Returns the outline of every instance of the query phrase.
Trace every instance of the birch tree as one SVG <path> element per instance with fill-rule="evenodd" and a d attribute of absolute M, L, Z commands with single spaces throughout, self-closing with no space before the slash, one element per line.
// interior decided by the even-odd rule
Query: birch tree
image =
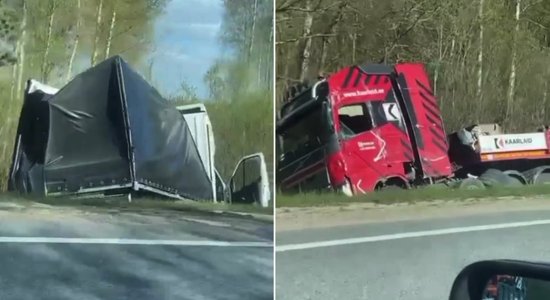
<path fill-rule="evenodd" d="M 92 66 L 96 65 L 98 56 L 99 46 L 101 35 L 101 29 L 100 31 L 102 19 L 103 3 L 104 0 L 99 0 L 99 3 L 97 7 L 95 30 L 95 35 L 92 54 L 91 59 L 91 64 Z"/>
<path fill-rule="evenodd" d="M 26 57 L 25 55 L 27 42 L 28 10 L 28 5 L 27 0 L 24 0 L 22 6 L 22 30 L 19 43 L 18 56 L 17 78 L 16 91 L 16 97 L 18 98 L 22 94 L 23 84 L 23 77 L 25 70 Z"/>
<path fill-rule="evenodd" d="M 479 44 L 478 65 L 478 69 L 477 88 L 477 92 L 479 103 L 482 103 L 482 91 L 483 85 L 482 87 L 483 79 L 483 41 L 484 29 L 483 24 L 484 20 L 483 18 L 484 14 L 483 12 L 484 0 L 479 0 L 479 17 L 478 15 L 479 21 Z"/>
<path fill-rule="evenodd" d="M 48 17 L 47 31 L 45 44 L 45 48 L 43 52 L 42 62 L 41 69 L 42 81 L 47 81 L 48 71 L 48 56 L 51 48 L 52 40 L 52 35 L 54 23 L 57 1 L 53 0 L 49 2 L 47 11 Z"/>
<path fill-rule="evenodd" d="M 306 0 L 305 5 L 305 15 L 303 29 L 302 37 L 305 41 L 302 51 L 302 59 L 300 71 L 300 79 L 304 81 L 307 75 L 308 75 L 308 71 L 310 62 L 311 50 L 312 39 L 310 35 L 311 35 L 311 28 L 313 24 L 313 16 L 312 5 L 311 0 Z"/>
<path fill-rule="evenodd" d="M 521 0 L 516 0 L 515 11 L 515 28 L 513 34 L 512 52 L 512 56 L 510 68 L 509 85 L 507 101 L 506 106 L 506 119 L 509 118 L 513 111 L 514 98 L 515 94 L 516 84 L 516 75 L 517 53 L 517 42 L 519 33 L 520 25 Z"/>
<path fill-rule="evenodd" d="M 82 14 L 81 12 L 82 8 L 81 4 L 81 0 L 77 0 L 76 13 L 77 17 L 76 18 L 76 24 L 74 30 L 74 36 L 72 44 L 71 54 L 69 60 L 69 64 L 68 64 L 66 76 L 65 81 L 69 81 L 72 76 L 73 67 L 76 56 L 78 49 L 80 38 L 80 29 L 82 21 Z"/>
<path fill-rule="evenodd" d="M 110 21 L 110 27 L 108 33 L 107 42 L 104 59 L 106 59 L 108 58 L 110 53 L 114 30 L 116 19 L 116 2 L 113 6 Z"/>

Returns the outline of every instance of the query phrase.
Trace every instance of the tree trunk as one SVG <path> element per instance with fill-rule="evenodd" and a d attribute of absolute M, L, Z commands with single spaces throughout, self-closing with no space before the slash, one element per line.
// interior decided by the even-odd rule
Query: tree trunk
<path fill-rule="evenodd" d="M 438 85 L 439 74 L 440 68 L 440 64 L 442 63 L 443 57 L 443 25 L 441 24 L 438 31 L 439 31 L 438 46 L 439 55 L 437 64 L 434 73 L 434 95 L 437 95 Z"/>
<path fill-rule="evenodd" d="M 257 81 L 256 84 L 257 86 L 261 86 L 262 81 L 263 77 L 263 56 L 260 54 L 258 57 L 257 68 L 258 72 L 256 76 Z"/>
<path fill-rule="evenodd" d="M 305 80 L 308 75 L 310 61 L 311 49 L 312 40 L 310 36 L 311 32 L 311 28 L 313 23 L 313 14 L 312 9 L 311 0 L 306 0 L 306 13 L 303 30 L 303 35 L 301 36 L 305 39 L 305 43 L 302 52 L 302 60 L 300 72 L 300 80 Z"/>
<path fill-rule="evenodd" d="M 547 125 L 542 122 L 545 122 L 546 110 L 548 94 L 548 83 L 549 82 L 545 81 L 544 86 L 544 90 L 542 100 L 540 113 L 539 118 L 539 122 L 544 125 Z"/>
<path fill-rule="evenodd" d="M 451 49 L 450 51 L 451 55 L 454 53 L 456 44 L 456 40 L 453 36 L 453 38 L 451 42 Z"/>
<path fill-rule="evenodd" d="M 325 70 L 326 64 L 326 60 L 328 53 L 328 46 L 330 42 L 330 35 L 334 35 L 336 28 L 336 27 L 342 19 L 343 18 L 344 8 L 345 4 L 341 4 L 343 5 L 340 5 L 339 10 L 336 16 L 330 24 L 329 26 L 329 30 L 327 32 L 329 36 L 324 36 L 322 39 L 321 58 L 319 66 L 319 68 L 321 72 L 319 73 L 323 73 L 327 70 Z M 352 56 L 356 55 L 352 51 Z M 352 60 L 355 61 L 355 59 Z"/>
<path fill-rule="evenodd" d="M 49 53 L 50 52 L 52 35 L 53 25 L 54 20 L 55 16 L 56 5 L 55 0 L 51 2 L 50 1 L 49 11 L 49 15 L 47 32 L 45 48 L 42 59 L 41 71 L 42 75 L 42 81 L 46 82 L 48 78 L 48 65 L 47 65 Z"/>
<path fill-rule="evenodd" d="M 113 9 L 111 19 L 109 32 L 107 40 L 107 46 L 106 44 L 105 54 L 104 58 L 106 59 L 109 57 L 113 34 L 116 20 L 116 7 L 117 6 L 113 5 Z"/>
<path fill-rule="evenodd" d="M 354 31 L 352 39 L 352 63 L 354 64 L 356 63 L 357 41 L 358 36 L 357 29 L 354 29 Z M 359 21 L 358 16 L 359 15 L 355 14 L 355 25 L 357 25 Z M 343 18 L 343 13 L 342 16 Z"/>
<path fill-rule="evenodd" d="M 249 61 L 250 61 L 253 50 L 255 37 L 256 26 L 257 16 L 258 4 L 258 0 L 255 0 L 254 3 L 254 11 L 252 21 L 252 26 L 250 36 L 248 52 L 248 57 Z"/>
<path fill-rule="evenodd" d="M 483 41 L 484 41 L 483 37 L 484 31 L 483 10 L 484 0 L 479 0 L 479 30 L 480 28 L 479 37 L 479 42 L 478 65 L 478 71 L 477 86 L 478 108 L 480 113 L 483 97 L 482 89 L 483 73 Z"/>
<path fill-rule="evenodd" d="M 22 27 L 23 29 L 21 33 L 20 42 L 20 47 L 18 55 L 18 65 L 19 65 L 16 97 L 20 97 L 22 93 L 23 87 L 23 78 L 25 63 L 25 49 L 26 43 L 27 27 L 28 9 L 26 1 L 23 1 L 23 8 Z"/>
<path fill-rule="evenodd" d="M 102 18 L 102 16 L 103 0 L 100 0 L 97 11 L 96 18 L 95 38 L 93 48 L 92 56 L 91 60 L 91 64 L 92 68 L 96 64 L 98 55 L 99 47 L 98 45 L 100 40 L 100 30 Z"/>
<path fill-rule="evenodd" d="M 75 29 L 76 35 L 76 39 L 75 39 L 71 54 L 67 71 L 66 79 L 67 83 L 70 79 L 72 75 L 72 70 L 77 51 L 79 43 L 80 36 L 81 16 L 81 0 L 77 0 L 77 9 L 78 13 L 76 25 Z"/>
<path fill-rule="evenodd" d="M 274 48 L 274 31 L 273 27 L 270 31 L 270 36 L 268 45 L 270 45 L 266 48 L 270 51 L 267 51 L 266 55 L 268 59 L 267 61 L 268 63 L 268 67 L 265 71 L 266 75 L 266 80 L 268 83 L 269 90 L 273 90 L 273 79 L 274 81 L 273 73 L 275 72 L 271 71 L 275 68 L 274 61 L 274 54 L 273 56 Z"/>
<path fill-rule="evenodd" d="M 476 114 L 475 113 L 476 118 L 476 122 L 479 123 L 483 109 L 483 85 L 482 87 L 483 79 L 483 47 L 484 37 L 483 39 L 484 31 L 483 8 L 484 4 L 484 0 L 479 0 L 478 16 L 479 28 L 479 46 L 477 64 L 478 62 L 477 83 L 477 88 L 476 93 L 477 97 Z"/>
<path fill-rule="evenodd" d="M 11 102 L 15 101 L 15 94 L 17 79 L 18 64 L 17 63 L 12 66 L 11 83 L 10 97 L 9 101 Z M 15 52 L 18 53 L 18 50 Z M 18 46 L 17 49 L 19 48 Z"/>
<path fill-rule="evenodd" d="M 506 109 L 506 120 L 510 122 L 510 117 L 513 112 L 513 105 L 515 93 L 516 75 L 517 48 L 517 43 L 519 28 L 519 22 L 521 7 L 521 0 L 516 0 L 515 24 L 515 28 L 513 37 L 512 52 L 512 58 L 510 70 L 509 86 Z"/>

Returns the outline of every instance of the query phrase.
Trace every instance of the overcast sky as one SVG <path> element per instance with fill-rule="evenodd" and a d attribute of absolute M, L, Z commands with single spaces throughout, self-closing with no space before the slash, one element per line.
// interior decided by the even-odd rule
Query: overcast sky
<path fill-rule="evenodd" d="M 151 55 L 154 60 L 153 73 L 156 87 L 164 94 L 176 93 L 180 87 L 180 82 L 184 80 L 198 89 L 199 96 L 207 96 L 207 89 L 203 82 L 203 77 L 205 73 L 221 52 L 221 46 L 219 42 L 218 33 L 220 29 L 223 13 L 222 0 L 171 0 L 167 5 L 164 14 L 160 17 L 155 25 L 155 37 L 156 51 Z"/>

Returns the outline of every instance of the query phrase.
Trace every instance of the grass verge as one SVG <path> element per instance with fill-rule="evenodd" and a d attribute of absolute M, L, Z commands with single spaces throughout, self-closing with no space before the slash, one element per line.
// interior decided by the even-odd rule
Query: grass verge
<path fill-rule="evenodd" d="M 371 203 L 382 204 L 411 203 L 424 201 L 445 200 L 453 200 L 457 201 L 469 199 L 496 199 L 506 197 L 522 197 L 550 195 L 550 185 L 530 185 L 519 187 L 506 187 L 498 186 L 477 190 L 465 190 L 434 186 L 418 188 L 411 190 L 397 190 L 376 192 L 352 197 L 347 197 L 343 195 L 331 193 L 310 193 L 291 195 L 278 194 L 276 198 L 276 207 L 303 207 L 344 205 L 354 203 Z"/>

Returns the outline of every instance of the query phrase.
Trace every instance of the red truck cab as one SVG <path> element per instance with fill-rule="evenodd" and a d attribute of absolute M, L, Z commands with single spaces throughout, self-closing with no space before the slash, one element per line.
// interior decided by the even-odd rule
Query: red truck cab
<path fill-rule="evenodd" d="M 444 180 L 454 174 L 448 155 L 448 146 L 439 108 L 423 65 L 414 63 L 391 65 L 371 64 L 347 67 L 316 83 L 312 87 L 289 99 L 281 108 L 276 128 L 278 139 L 279 160 L 277 166 L 277 183 L 283 192 L 327 189 L 340 189 L 349 194 L 363 193 L 388 186 L 407 187 L 412 184 Z"/>

